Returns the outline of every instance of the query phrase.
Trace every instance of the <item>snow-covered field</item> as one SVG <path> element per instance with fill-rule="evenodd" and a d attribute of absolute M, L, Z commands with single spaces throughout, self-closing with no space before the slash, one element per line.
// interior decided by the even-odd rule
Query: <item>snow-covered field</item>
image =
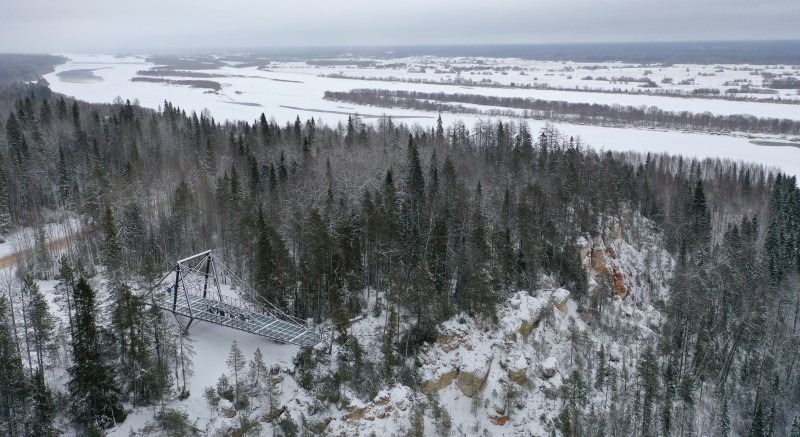
<path fill-rule="evenodd" d="M 223 85 L 220 91 L 160 83 L 132 82 L 137 72 L 156 67 L 143 56 L 118 57 L 109 55 L 69 55 L 70 60 L 45 77 L 55 91 L 91 102 L 110 103 L 117 97 L 137 101 L 145 107 L 158 108 L 167 100 L 190 112 L 208 109 L 217 120 L 257 120 L 262 113 L 282 124 L 299 116 L 303 120 L 313 117 L 318 121 L 337 124 L 356 112 L 368 121 L 371 116 L 389 115 L 411 124 L 432 125 L 438 114 L 396 108 L 388 109 L 326 101 L 322 98 L 325 91 L 345 91 L 357 88 L 401 89 L 418 91 L 528 97 L 553 100 L 657 107 L 672 111 L 709 112 L 722 115 L 749 114 L 761 117 L 800 119 L 800 105 L 788 104 L 646 95 L 449 85 L 332 78 L 326 76 L 333 73 L 357 77 L 392 77 L 433 81 L 450 81 L 456 78 L 492 81 L 497 84 L 546 83 L 553 87 L 570 88 L 607 83 L 583 80 L 576 76 L 640 77 L 649 69 L 648 77 L 658 83 L 666 76 L 677 82 L 691 75 L 696 85 L 662 85 L 687 90 L 702 87 L 718 87 L 726 81 L 749 80 L 760 86 L 761 77 L 750 74 L 757 71 L 796 75 L 797 71 L 787 66 L 716 66 L 684 65 L 667 67 L 635 66 L 614 63 L 592 64 L 528 61 L 509 59 L 451 59 L 424 57 L 383 60 L 407 67 L 377 68 L 311 65 L 304 62 L 265 62 L 265 67 L 238 67 L 232 62 L 217 69 L 191 71 L 215 75 L 209 79 Z M 557 128 L 568 135 L 580 136 L 585 144 L 598 149 L 623 151 L 664 152 L 700 158 L 717 157 L 756 162 L 800 176 L 800 148 L 757 146 L 744 136 L 655 131 L 567 124 L 556 124 Z M 91 69 L 102 81 L 86 83 L 62 80 L 57 73 L 80 69 Z M 443 113 L 442 117 L 445 124 L 461 119 L 469 127 L 478 120 L 478 116 Z M 487 74 L 453 73 L 460 66 L 486 65 L 494 62 Z M 781 99 L 800 99 L 795 90 L 781 90 Z M 535 132 L 544 122 L 530 121 Z M 626 88 L 623 83 L 607 84 L 613 87 Z M 171 76 L 167 79 L 192 79 Z M 627 89 L 637 89 L 635 82 Z"/>

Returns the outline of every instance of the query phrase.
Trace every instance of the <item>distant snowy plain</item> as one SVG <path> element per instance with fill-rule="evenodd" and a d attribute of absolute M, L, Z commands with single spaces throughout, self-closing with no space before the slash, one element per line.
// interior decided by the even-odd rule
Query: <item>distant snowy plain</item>
<path fill-rule="evenodd" d="M 70 60 L 45 77 L 54 91 L 95 103 L 111 103 L 116 97 L 137 101 L 144 107 L 159 108 L 167 100 L 190 113 L 208 109 L 216 121 L 231 120 L 255 121 L 262 113 L 282 124 L 300 117 L 336 125 L 356 113 L 368 122 L 374 117 L 389 115 L 397 122 L 431 126 L 439 114 L 398 108 L 389 109 L 327 101 L 323 99 L 324 91 L 345 91 L 362 88 L 524 97 L 575 102 L 658 107 L 670 111 L 708 112 L 719 115 L 743 114 L 800 120 L 800 105 L 696 98 L 681 98 L 640 94 L 615 94 L 584 91 L 567 91 L 437 84 L 410 83 L 399 80 L 420 79 L 431 81 L 447 81 L 456 76 L 478 82 L 486 78 L 496 85 L 535 83 L 545 82 L 554 87 L 571 88 L 591 85 L 593 89 L 621 88 L 635 90 L 636 85 L 581 80 L 576 77 L 586 74 L 579 64 L 514 60 L 466 59 L 443 60 L 429 57 L 407 58 L 388 61 L 408 66 L 404 68 L 377 68 L 311 65 L 304 62 L 271 62 L 267 68 L 237 67 L 233 62 L 212 70 L 191 70 L 214 75 L 210 79 L 223 85 L 220 91 L 161 83 L 132 82 L 138 71 L 156 67 L 143 56 L 67 55 Z M 583 143 L 597 149 L 678 154 L 702 159 L 719 157 L 762 164 L 795 175 L 800 175 L 800 147 L 753 145 L 745 135 L 713 135 L 705 133 L 647 130 L 554 123 L 567 136 L 580 137 Z M 716 66 L 682 65 L 662 68 L 598 62 L 594 75 L 640 77 L 645 69 L 653 70 L 648 77 L 657 82 L 668 76 L 683 80 L 684 76 L 694 78 L 696 84 L 689 88 L 719 86 L 728 80 L 745 80 L 752 70 L 786 71 L 784 66 Z M 443 65 L 451 66 L 459 62 L 471 65 L 491 63 L 506 73 L 488 72 L 475 76 L 446 74 L 438 70 Z M 63 81 L 57 73 L 78 69 L 92 69 L 103 81 L 84 83 Z M 461 119 L 470 128 L 481 117 L 476 115 L 441 113 L 445 124 Z M 332 78 L 326 76 L 333 73 L 353 77 L 399 78 L 395 81 Z M 783 91 L 773 98 L 791 100 L 800 98 L 795 91 Z M 544 121 L 528 120 L 534 132 L 544 126 Z M 760 135 L 759 139 L 779 139 Z"/>

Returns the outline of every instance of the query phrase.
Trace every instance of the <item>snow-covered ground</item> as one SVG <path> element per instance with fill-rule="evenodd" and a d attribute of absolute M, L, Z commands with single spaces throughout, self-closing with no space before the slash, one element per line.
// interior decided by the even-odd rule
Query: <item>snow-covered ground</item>
<path fill-rule="evenodd" d="M 61 217 L 53 217 L 54 221 L 43 225 L 42 229 L 46 243 L 50 245 L 51 255 L 55 256 L 59 253 L 58 249 L 66 246 L 67 241 L 70 237 L 75 235 L 80 230 L 81 224 L 78 217 L 70 214 L 66 214 Z M 35 247 L 36 241 L 37 228 L 25 228 L 23 229 L 13 230 L 7 235 L 0 235 L 2 242 L 0 242 L 0 267 L 4 267 L 8 258 L 16 253 L 30 251 Z"/>
<path fill-rule="evenodd" d="M 255 349 L 259 348 L 263 355 L 265 364 L 269 367 L 278 366 L 282 368 L 293 368 L 292 359 L 299 350 L 298 346 L 277 344 L 263 337 L 208 323 L 193 324 L 189 331 L 195 353 L 193 360 L 194 374 L 189 380 L 188 388 L 191 394 L 186 400 L 170 402 L 170 407 L 185 411 L 192 423 L 201 430 L 212 429 L 222 420 L 218 412 L 212 412 L 203 396 L 203 389 L 207 386 L 214 386 L 220 375 L 230 373 L 226 364 L 232 341 L 236 340 L 247 361 L 252 360 Z M 142 428 L 146 422 L 153 419 L 153 410 L 149 408 L 138 408 L 133 411 L 120 426 L 114 428 L 107 433 L 109 437 L 126 437 L 130 435 L 130 431 Z M 284 388 L 281 399 L 284 406 L 292 401 L 297 394 L 297 389 L 287 384 Z"/>
<path fill-rule="evenodd" d="M 409 73 L 407 69 L 321 67 L 299 62 L 272 63 L 266 70 L 228 66 L 202 72 L 222 76 L 208 79 L 223 84 L 220 92 L 184 86 L 131 81 L 138 71 L 156 66 L 141 57 L 119 57 L 107 55 L 69 55 L 70 61 L 57 67 L 55 72 L 46 76 L 53 90 L 90 102 L 110 103 L 117 97 L 138 101 L 144 107 L 159 108 L 166 99 L 189 112 L 208 109 L 217 120 L 257 120 L 262 113 L 282 124 L 297 117 L 331 123 L 345 122 L 350 114 L 357 113 L 369 120 L 369 116 L 389 115 L 411 124 L 432 125 L 438 114 L 404 109 L 389 109 L 327 101 L 322 98 L 325 91 L 345 91 L 357 88 L 380 88 L 452 93 L 471 93 L 485 95 L 531 97 L 541 99 L 657 107 L 674 111 L 709 112 L 722 115 L 743 113 L 763 117 L 800 119 L 800 105 L 691 98 L 567 91 L 477 87 L 329 78 L 323 76 L 332 73 L 368 77 L 381 75 L 431 80 L 452 80 L 456 73 L 436 73 L 436 69 L 457 66 L 457 61 L 434 58 L 406 58 L 392 61 L 414 66 L 430 64 L 425 73 Z M 800 148 L 759 146 L 751 143 L 745 136 L 703 134 L 688 132 L 642 130 L 556 123 L 557 128 L 568 135 L 580 136 L 585 144 L 598 149 L 679 154 L 698 158 L 719 157 L 760 163 L 800 176 Z M 749 74 L 755 69 L 793 73 L 790 67 L 774 66 L 768 70 L 763 66 L 713 66 L 637 67 L 607 63 L 602 65 L 608 70 L 591 70 L 592 75 L 640 77 L 644 70 L 654 71 L 648 76 L 657 82 L 661 76 L 679 78 L 677 72 L 694 77 L 698 87 L 717 85 L 726 80 L 761 79 Z M 520 77 L 519 72 L 492 73 L 490 77 L 498 83 L 512 82 L 509 77 L 546 80 L 551 86 L 570 87 L 576 76 L 585 73 L 578 64 L 514 60 L 499 60 L 501 67 L 524 69 L 527 75 Z M 92 69 L 103 81 L 87 83 L 63 81 L 57 73 L 77 69 Z M 444 113 L 442 117 L 446 124 L 460 119 L 470 128 L 479 116 Z M 780 94 L 785 99 L 800 98 L 796 93 Z M 535 132 L 545 123 L 529 121 Z M 491 60 L 472 60 L 470 65 Z M 568 67 L 577 70 L 572 72 L 559 71 Z"/>

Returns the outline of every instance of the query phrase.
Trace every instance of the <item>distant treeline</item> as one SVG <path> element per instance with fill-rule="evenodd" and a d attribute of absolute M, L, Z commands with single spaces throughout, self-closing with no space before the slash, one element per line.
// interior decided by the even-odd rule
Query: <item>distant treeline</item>
<path fill-rule="evenodd" d="M 762 118 L 744 114 L 728 115 L 714 115 L 708 112 L 701 113 L 664 111 L 656 107 L 611 105 L 591 103 L 575 103 L 516 97 L 503 97 L 466 94 L 428 93 L 424 92 L 369 89 L 357 89 L 346 92 L 325 91 L 325 99 L 383 107 L 400 107 L 418 110 L 500 116 L 516 116 L 544 120 L 617 126 L 622 125 L 643 128 L 676 129 L 688 129 L 715 132 L 734 131 L 752 133 L 800 135 L 800 121 L 772 118 Z M 464 106 L 465 104 L 492 107 L 493 109 L 484 109 Z"/>
<path fill-rule="evenodd" d="M 295 56 L 331 56 L 335 53 L 340 55 L 382 58 L 402 58 L 412 56 L 446 56 L 450 57 L 473 56 L 496 58 L 517 58 L 535 60 L 587 62 L 616 62 L 680 64 L 800 64 L 800 40 L 779 40 L 775 41 L 713 41 L 590 43 L 558 44 L 516 44 L 399 46 L 395 47 L 382 46 L 305 49 L 290 49 Z"/>
<path fill-rule="evenodd" d="M 62 56 L 42 55 L 6 54 L 0 54 L 0 82 L 7 82 L 18 81 L 23 82 L 36 80 L 43 75 L 53 71 L 54 66 L 66 62 L 66 58 Z"/>
<path fill-rule="evenodd" d="M 209 80 L 173 80 L 160 78 L 146 77 L 135 77 L 129 80 L 133 82 L 165 83 L 171 85 L 179 85 L 188 86 L 194 88 L 202 88 L 217 91 L 221 90 L 222 88 L 221 84 L 217 82 Z"/>
<path fill-rule="evenodd" d="M 220 77 L 220 74 L 216 74 L 193 71 L 183 71 L 161 68 L 157 68 L 159 69 L 141 70 L 137 71 L 137 76 L 147 76 L 164 77 L 168 76 L 179 77 L 206 78 Z"/>
<path fill-rule="evenodd" d="M 612 77 L 611 81 L 642 83 L 635 88 L 616 87 L 609 89 L 600 88 L 555 86 L 547 83 L 521 83 L 511 82 L 510 84 L 500 83 L 485 79 L 479 81 L 463 77 L 452 80 L 442 80 L 426 78 L 415 78 L 391 76 L 362 76 L 351 75 L 340 72 L 324 75 L 324 77 L 338 79 L 349 79 L 367 81 L 412 83 L 421 84 L 432 84 L 448 86 L 515 89 L 551 90 L 569 92 L 586 92 L 606 94 L 619 94 L 652 95 L 687 99 L 692 98 L 713 99 L 735 101 L 748 101 L 752 102 L 799 105 L 800 101 L 787 98 L 782 99 L 778 94 L 777 89 L 792 89 L 784 84 L 779 84 L 772 89 L 757 88 L 743 86 L 739 89 L 729 88 L 722 94 L 719 88 L 697 88 L 690 90 L 662 88 L 646 78 Z M 599 76 L 594 78 L 587 76 L 581 80 L 610 81 L 605 77 Z M 755 97 L 751 95 L 736 95 L 738 94 L 767 94 L 776 97 Z M 694 85 L 693 79 L 680 85 Z"/>

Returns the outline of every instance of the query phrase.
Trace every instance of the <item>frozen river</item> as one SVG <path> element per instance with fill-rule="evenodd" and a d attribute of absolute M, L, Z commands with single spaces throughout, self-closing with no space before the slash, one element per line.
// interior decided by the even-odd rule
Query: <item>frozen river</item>
<path fill-rule="evenodd" d="M 282 124 L 299 116 L 302 121 L 311 118 L 330 124 L 346 121 L 349 115 L 357 112 L 368 121 L 371 116 L 389 115 L 404 123 L 427 125 L 435 123 L 437 114 L 413 110 L 380 108 L 327 101 L 322 98 L 325 91 L 346 91 L 357 88 L 403 89 L 429 92 L 462 93 L 526 97 L 577 102 L 654 106 L 673 111 L 710 112 L 723 115 L 744 113 L 762 117 L 776 117 L 800 119 L 800 106 L 768 103 L 676 98 L 671 97 L 546 90 L 468 87 L 446 85 L 327 78 L 320 76 L 334 71 L 297 62 L 272 65 L 267 71 L 255 67 L 239 68 L 231 65 L 201 72 L 213 75 L 209 79 L 223 85 L 220 91 L 164 83 L 132 82 L 138 71 L 155 67 L 143 57 L 119 57 L 107 55 L 68 55 L 70 61 L 57 67 L 55 72 L 45 76 L 54 91 L 83 100 L 96 103 L 111 103 L 116 97 L 138 101 L 143 107 L 158 108 L 167 100 L 189 112 L 208 109 L 216 120 L 257 120 L 262 113 Z M 556 127 L 569 136 L 580 136 L 583 142 L 596 149 L 678 154 L 699 158 L 718 157 L 758 163 L 772 167 L 777 167 L 790 174 L 800 175 L 800 148 L 756 145 L 743 136 L 714 135 L 697 133 L 629 129 L 555 123 Z M 469 127 L 477 120 L 477 116 L 442 113 L 445 124 L 460 119 Z M 91 70 L 100 80 L 71 80 L 68 71 Z M 535 132 L 545 123 L 531 120 L 530 125 Z"/>

